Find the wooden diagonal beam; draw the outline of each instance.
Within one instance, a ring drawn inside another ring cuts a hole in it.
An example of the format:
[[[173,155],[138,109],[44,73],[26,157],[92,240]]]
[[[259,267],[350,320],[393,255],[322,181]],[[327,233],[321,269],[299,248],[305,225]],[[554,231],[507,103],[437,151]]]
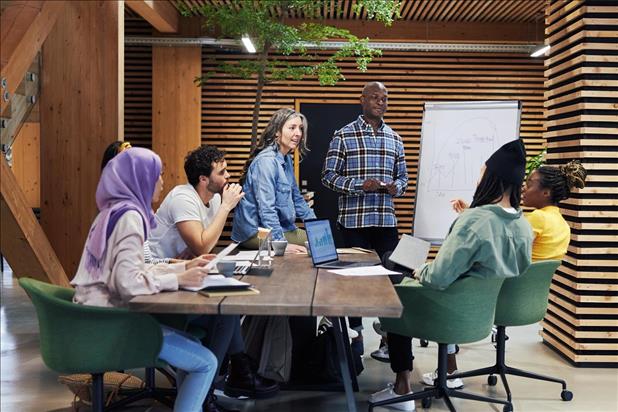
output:
[[[164,33],[174,33],[178,32],[180,15],[175,7],[168,0],[125,0],[125,4],[147,21],[158,31]]]
[[[38,14],[32,13],[41,2],[19,2],[11,7],[18,7],[15,13],[7,12],[8,8],[2,15],[2,28],[8,27],[7,32],[3,29],[3,37],[0,44],[3,50],[2,55],[2,66],[0,77],[6,81],[6,89],[1,92],[8,92],[10,96],[14,94],[35,57],[54,25],[60,12],[65,6],[65,1],[43,1]],[[0,114],[4,111],[9,102],[0,97]],[[25,3],[23,7],[19,10],[19,3]],[[17,32],[14,35],[10,33],[13,29]],[[30,24],[27,22],[34,17]],[[28,27],[25,31],[23,27]]]
[[[2,230],[0,238],[0,250],[10,265],[15,276],[20,277],[27,276],[61,286],[70,287],[69,281],[61,264],[31,209],[28,204],[25,196],[3,156],[0,156],[0,184],[1,188],[0,219]]]

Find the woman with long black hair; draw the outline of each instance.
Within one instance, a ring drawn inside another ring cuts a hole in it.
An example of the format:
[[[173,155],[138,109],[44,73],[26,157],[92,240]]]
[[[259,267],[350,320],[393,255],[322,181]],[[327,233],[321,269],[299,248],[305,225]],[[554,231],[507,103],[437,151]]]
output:
[[[530,226],[523,217],[520,205],[521,189],[525,171],[525,150],[522,142],[518,139],[503,146],[488,159],[481,171],[481,176],[471,206],[461,214],[452,226],[434,261],[423,265],[415,270],[415,277],[425,286],[442,290],[447,288],[459,278],[469,276],[481,278],[504,277],[515,277],[524,272],[531,263],[532,232]],[[411,337],[388,333],[388,339],[391,369],[396,373],[396,381],[385,389],[370,396],[370,401],[375,402],[412,393],[410,385],[410,375],[412,364]],[[450,346],[448,372],[453,373],[457,368],[454,355],[454,345]],[[413,400],[390,405],[395,408],[410,411],[415,410]],[[461,387],[461,380],[452,380],[448,382],[449,387]]]

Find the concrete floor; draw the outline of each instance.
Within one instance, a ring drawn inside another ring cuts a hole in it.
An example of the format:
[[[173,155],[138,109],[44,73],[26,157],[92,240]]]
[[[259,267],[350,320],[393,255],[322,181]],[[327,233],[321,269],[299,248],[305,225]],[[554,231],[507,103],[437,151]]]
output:
[[[0,411],[7,412],[71,411],[72,393],[57,381],[57,374],[46,368],[39,355],[38,325],[34,309],[27,296],[16,283],[6,265],[1,282],[1,376]],[[508,329],[507,362],[516,367],[566,379],[570,390],[575,394],[571,402],[560,401],[560,385],[540,382],[514,377],[509,380],[514,397],[514,411],[576,411],[580,412],[603,411],[618,411],[618,369],[584,369],[572,367],[542,343],[538,334],[539,326],[532,326]],[[222,403],[226,406],[248,411],[283,412],[347,411],[343,393],[307,392],[283,392],[274,399],[259,401],[242,401],[223,398]],[[366,368],[359,378],[360,392],[355,395],[358,411],[368,410],[366,400],[369,394],[382,388],[394,378],[388,365],[373,360],[367,355],[378,346],[378,338],[371,328],[372,319],[365,319]],[[462,346],[459,358],[460,371],[491,365],[494,358],[494,348],[488,339],[482,342]],[[436,345],[432,344],[427,348],[420,348],[415,339],[414,390],[421,390],[420,377],[422,373],[436,369]],[[501,386],[491,387],[486,385],[486,377],[470,378],[465,381],[467,391],[499,397],[504,397]],[[500,407],[482,403],[453,399],[454,405],[459,411],[502,411]],[[146,404],[128,410],[137,411],[163,412],[170,410],[159,404]],[[442,401],[434,400],[431,410],[438,411],[447,410]],[[385,408],[375,408],[380,412],[390,410]],[[422,411],[421,404],[417,401],[417,408]]]

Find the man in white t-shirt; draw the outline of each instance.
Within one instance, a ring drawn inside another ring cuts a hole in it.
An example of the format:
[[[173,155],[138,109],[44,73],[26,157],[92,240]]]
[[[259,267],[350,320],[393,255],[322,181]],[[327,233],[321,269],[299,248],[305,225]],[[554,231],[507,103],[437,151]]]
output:
[[[244,195],[239,184],[228,184],[229,176],[224,152],[212,145],[202,145],[188,154],[185,159],[184,169],[189,183],[177,186],[168,193],[155,215],[157,227],[152,230],[148,240],[153,258],[188,258],[208,253],[214,248],[221,234],[229,214]],[[236,315],[232,316],[211,315],[194,318],[191,323],[203,327],[206,331],[206,336],[201,342],[217,356],[220,368],[227,353],[231,362],[225,388],[225,393],[235,397],[263,398],[274,396],[278,390],[278,386],[275,382],[263,378],[252,372],[249,359],[245,353],[244,343],[240,330],[240,317]],[[216,412],[225,410],[214,402],[214,396],[210,393],[204,406],[205,412]]]
[[[155,215],[157,226],[149,236],[150,249],[154,258],[187,258],[208,253],[214,248],[221,234],[229,214],[244,195],[239,184],[228,184],[229,176],[223,152],[213,146],[204,145],[188,154],[185,160],[185,171],[188,180],[187,184],[177,186],[168,193]]]

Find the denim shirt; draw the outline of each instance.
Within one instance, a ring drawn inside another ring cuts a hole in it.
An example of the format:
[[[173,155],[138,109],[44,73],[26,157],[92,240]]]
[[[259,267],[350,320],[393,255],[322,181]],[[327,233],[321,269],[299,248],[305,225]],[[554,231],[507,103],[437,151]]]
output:
[[[235,209],[233,222],[232,239],[237,242],[243,242],[249,239],[257,233],[259,227],[272,228],[272,240],[285,240],[284,232],[296,230],[295,222],[298,217],[302,220],[315,218],[314,212],[308,205],[301,194],[295,179],[291,155],[284,156],[275,144],[262,150],[253,160],[247,172],[246,179],[243,185],[244,196]]]

